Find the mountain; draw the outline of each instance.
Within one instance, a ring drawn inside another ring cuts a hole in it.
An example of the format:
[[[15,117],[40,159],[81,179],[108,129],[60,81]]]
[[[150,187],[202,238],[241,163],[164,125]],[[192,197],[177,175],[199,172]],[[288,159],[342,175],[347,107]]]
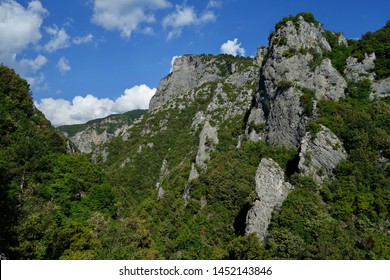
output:
[[[34,105],[28,83],[16,74],[13,70],[1,65],[0,70],[0,226],[0,259],[89,259],[94,258],[93,249],[98,241],[93,238],[91,226],[86,222],[100,215],[113,216],[116,210],[114,203],[114,194],[103,173],[98,167],[93,165],[85,156],[79,154],[69,155],[66,138],[46,120],[44,116]]]
[[[95,146],[103,144],[119,134],[123,130],[128,129],[133,122],[144,114],[148,110],[135,110],[121,114],[114,114],[103,118],[90,121],[84,124],[68,125],[59,126],[58,128],[77,148],[82,153],[90,153]]]
[[[259,47],[256,58],[225,55],[184,55],[175,60],[172,72],[161,80],[156,93],[150,102],[150,109],[130,125],[122,128],[108,141],[93,146],[90,155],[62,154],[52,157],[44,179],[33,181],[30,192],[23,192],[26,201],[14,224],[16,240],[6,248],[14,258],[73,259],[390,259],[390,253],[390,76],[388,71],[390,23],[378,31],[364,35],[361,40],[348,40],[340,33],[325,30],[309,12],[281,19],[269,37],[269,46]],[[93,124],[76,133],[98,132],[99,128]]]

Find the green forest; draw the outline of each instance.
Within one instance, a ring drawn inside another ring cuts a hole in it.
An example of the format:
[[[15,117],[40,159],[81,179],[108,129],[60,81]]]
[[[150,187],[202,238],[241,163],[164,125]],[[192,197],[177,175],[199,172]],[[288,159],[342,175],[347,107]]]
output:
[[[245,84],[242,89],[232,88],[223,80],[204,84],[196,89],[197,97],[184,109],[172,108],[146,113],[137,125],[132,128],[129,139],[116,137],[101,148],[110,153],[106,161],[99,157],[93,162],[90,154],[68,153],[68,140],[35,108],[29,85],[11,69],[0,65],[0,253],[10,259],[70,259],[74,260],[95,259],[390,259],[390,97],[370,100],[372,81],[348,82],[346,97],[337,101],[327,100],[318,101],[318,117],[307,125],[307,130],[315,134],[321,124],[330,128],[342,142],[349,156],[336,167],[334,180],[317,185],[312,178],[303,176],[297,170],[298,149],[268,145],[264,140],[254,143],[244,139],[239,147],[237,142],[240,135],[244,135],[246,127],[260,131],[264,127],[248,124],[246,117],[219,118],[219,140],[204,170],[199,169],[199,177],[188,183],[189,173],[194,162],[200,131],[191,132],[193,117],[198,111],[205,111],[219,82],[223,84],[229,99],[234,100],[241,90],[257,90],[257,84]],[[261,244],[255,234],[245,235],[245,217],[255,198],[255,172],[262,158],[273,158],[283,168],[286,178],[294,187],[281,207],[273,215],[267,239]],[[361,40],[349,40],[348,46],[336,46],[334,33],[326,33],[333,48],[331,52],[324,54],[341,74],[348,56],[364,59],[364,53],[375,53],[376,79],[390,77],[390,20],[383,29],[363,35]],[[238,71],[254,66],[252,58],[204,55],[203,60],[214,58],[221,64],[221,73],[229,74],[226,65],[235,64]],[[187,204],[183,203],[183,185],[192,192]],[[159,132],[140,138],[145,127]],[[309,90],[302,98],[303,102],[312,102],[313,95]],[[166,191],[162,197],[158,196],[157,182]],[[145,147],[152,142],[154,148],[144,148],[140,154],[136,152],[139,147]],[[165,159],[169,172],[164,173],[161,166]],[[170,119],[165,130],[160,129],[165,119]],[[306,106],[305,114],[311,115],[311,106]],[[290,17],[277,24],[276,29],[284,24]],[[131,153],[131,162],[122,168]]]

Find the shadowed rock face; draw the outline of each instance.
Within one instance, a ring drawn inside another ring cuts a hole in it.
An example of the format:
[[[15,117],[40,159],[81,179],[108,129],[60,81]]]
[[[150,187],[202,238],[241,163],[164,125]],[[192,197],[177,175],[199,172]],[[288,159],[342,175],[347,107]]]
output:
[[[289,191],[293,188],[291,184],[285,182],[283,171],[279,165],[271,159],[263,158],[260,163],[256,172],[255,183],[256,181],[256,192],[257,198],[247,215],[246,226],[246,235],[255,232],[261,241],[265,239],[267,231],[272,215],[274,209],[281,206],[287,196]]]

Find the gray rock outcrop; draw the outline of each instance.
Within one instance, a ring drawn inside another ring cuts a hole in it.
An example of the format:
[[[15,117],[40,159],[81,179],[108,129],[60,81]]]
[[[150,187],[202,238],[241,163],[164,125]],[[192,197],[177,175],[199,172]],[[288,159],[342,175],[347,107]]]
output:
[[[266,58],[268,53],[268,48],[264,46],[257,48],[257,53],[255,58],[255,62],[258,66],[262,66],[262,65]]]
[[[342,143],[332,131],[321,124],[321,129],[313,138],[311,132],[307,132],[304,138],[302,139],[301,150],[299,154],[299,162],[298,167],[302,175],[312,177],[317,184],[321,184],[326,180],[332,179],[334,176],[333,171],[339,162],[347,158],[347,154]]]
[[[306,121],[302,114],[302,109],[300,105],[300,94],[294,87],[279,93],[272,102],[272,106],[267,121],[267,132],[266,139],[269,144],[274,145],[281,145],[289,147],[296,147],[300,144],[300,139],[304,131]]]
[[[354,82],[357,82],[364,79],[374,80],[374,73],[373,71],[375,67],[374,61],[376,58],[375,53],[371,53],[373,54],[365,54],[365,57],[360,63],[357,58],[353,57],[348,57],[346,61],[346,66],[344,72],[345,76],[350,80]]]
[[[372,86],[372,92],[370,96],[371,101],[372,100],[378,98],[382,98],[390,96],[390,77],[377,81],[375,81]]]
[[[305,126],[308,121],[304,114],[300,100],[303,88],[314,92],[314,98],[318,100],[337,100],[345,96],[346,81],[334,67],[329,59],[323,57],[323,53],[331,50],[330,45],[326,39],[324,30],[319,26],[313,23],[308,23],[301,16],[296,23],[288,21],[275,32],[271,38],[267,53],[268,59],[264,64],[261,72],[260,85],[261,96],[257,102],[266,106],[256,106],[263,110],[266,121],[265,138],[269,144],[291,147],[299,147],[301,138],[304,136]],[[263,122],[261,114],[258,114],[257,123]],[[260,135],[250,135],[250,138],[256,139]],[[340,39],[340,44],[345,44],[344,40]]]
[[[255,179],[256,183],[256,193],[257,197],[252,207],[248,212],[246,220],[246,235],[255,232],[262,242],[267,237],[267,231],[274,209],[280,207],[287,196],[289,191],[294,187],[285,181],[283,171],[279,165],[271,159],[262,158],[257,170]]]
[[[115,136],[113,134],[111,135],[106,132],[108,131],[103,131],[102,133],[98,133],[98,132],[95,128],[91,127],[77,133],[73,136],[69,137],[66,133],[65,136],[69,138],[73,144],[74,143],[81,153],[88,153],[92,152],[92,151],[95,146],[103,144],[107,142]]]
[[[156,94],[152,98],[149,105],[149,110],[155,110],[176,97],[184,95],[189,91],[206,82],[211,82],[219,79],[219,72],[218,67],[208,60],[199,55],[183,55],[183,56],[176,58],[173,65],[173,70],[170,74],[160,81]]]
[[[202,168],[206,168],[206,163],[210,158],[210,153],[213,149],[219,142],[217,129],[214,127],[212,127],[208,121],[206,121],[200,134],[199,138],[199,145],[197,154],[196,159],[196,164],[202,167]]]

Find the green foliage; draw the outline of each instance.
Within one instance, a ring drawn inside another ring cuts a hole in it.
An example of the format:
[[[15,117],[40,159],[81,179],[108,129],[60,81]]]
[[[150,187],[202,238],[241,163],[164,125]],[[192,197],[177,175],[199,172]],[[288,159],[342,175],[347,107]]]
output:
[[[282,46],[286,46],[288,42],[286,37],[284,36],[282,36],[274,37],[274,34],[271,34],[269,39],[271,40],[273,38],[272,44],[275,45]]]
[[[290,48],[284,51],[283,52],[282,54],[284,58],[289,58],[295,55],[296,55],[297,51],[293,48]]]
[[[256,131],[254,132],[258,133],[264,130],[265,126],[265,124],[263,123],[257,124],[253,121],[248,124],[249,131]]]
[[[259,240],[255,233],[252,233],[247,236],[239,236],[231,241],[228,246],[229,257],[227,258],[234,260],[258,260],[263,259],[262,250],[263,250],[260,245]]]
[[[346,63],[346,59],[350,56],[351,52],[351,47],[346,47],[348,46],[341,44],[343,45],[338,45],[332,46],[332,51],[325,54],[325,57],[329,58],[331,61],[334,68],[340,72],[338,73],[343,73],[345,68]]]
[[[348,86],[346,92],[349,97],[361,100],[368,100],[369,97],[372,91],[371,88],[372,83],[369,79],[365,79],[357,82],[351,82],[353,81],[348,82]]]
[[[315,98],[315,90],[314,90],[307,88],[299,87],[300,91],[301,89],[302,94],[300,97],[300,103],[303,109],[303,112],[306,116],[311,117],[313,114],[313,106]]]
[[[327,41],[330,45],[333,48],[339,45],[338,39],[341,34],[342,33],[337,33],[327,30],[325,30],[324,34]]]
[[[114,193],[109,185],[104,184],[102,185],[96,185],[91,188],[89,193],[86,197],[84,201],[85,203],[91,211],[98,211],[105,214],[113,218],[116,214],[116,208],[115,204],[116,198]]]
[[[321,131],[321,127],[317,122],[313,121],[314,122],[309,122],[306,126],[306,131],[310,132],[311,138],[314,139],[319,131]]]
[[[114,191],[106,184],[103,174],[82,155],[56,155],[49,158],[47,173],[44,180],[21,194],[23,202],[20,207],[20,218],[16,226],[16,230],[18,238],[18,244],[11,250],[19,258],[48,259],[92,259],[96,257],[100,248],[100,241],[93,236],[87,222],[93,213],[98,212],[113,218],[116,212]]]
[[[244,148],[246,152],[246,159],[248,163],[257,167],[262,158],[271,158],[277,162],[282,169],[288,173],[292,171],[287,169],[290,167],[289,163],[293,162],[297,154],[296,149],[288,148],[280,146],[268,146],[264,141],[260,141],[256,143],[248,142],[250,143],[245,143]]]
[[[365,59],[365,54],[375,53],[376,57],[374,61],[375,65],[376,78],[380,79],[388,77],[390,73],[390,22],[389,20],[384,27],[375,32],[367,32],[357,43],[352,52],[353,56],[361,60]]]
[[[315,18],[313,14],[309,12],[301,12],[294,16],[290,15],[286,17],[285,17],[275,25],[275,30],[277,30],[283,27],[288,21],[292,21],[296,27],[299,23],[299,18],[302,17],[303,17],[304,20],[309,23],[313,23],[314,25],[319,26],[320,24]]]
[[[282,90],[286,90],[294,86],[294,83],[291,81],[283,80],[278,83],[278,88]]]
[[[27,82],[16,74],[13,70],[1,65],[0,68],[0,159],[0,202],[2,210],[0,213],[0,238],[1,250],[9,252],[16,242],[16,235],[14,231],[19,215],[18,211],[20,203],[20,193],[30,187],[35,183],[45,179],[48,162],[48,154],[58,153],[62,153],[66,152],[66,143],[64,138],[58,133],[35,107],[33,103]]]
[[[313,50],[312,48],[307,51],[312,55],[312,59],[309,63],[309,66],[312,71],[318,66],[321,65],[322,61],[323,61],[324,57],[314,49]]]

